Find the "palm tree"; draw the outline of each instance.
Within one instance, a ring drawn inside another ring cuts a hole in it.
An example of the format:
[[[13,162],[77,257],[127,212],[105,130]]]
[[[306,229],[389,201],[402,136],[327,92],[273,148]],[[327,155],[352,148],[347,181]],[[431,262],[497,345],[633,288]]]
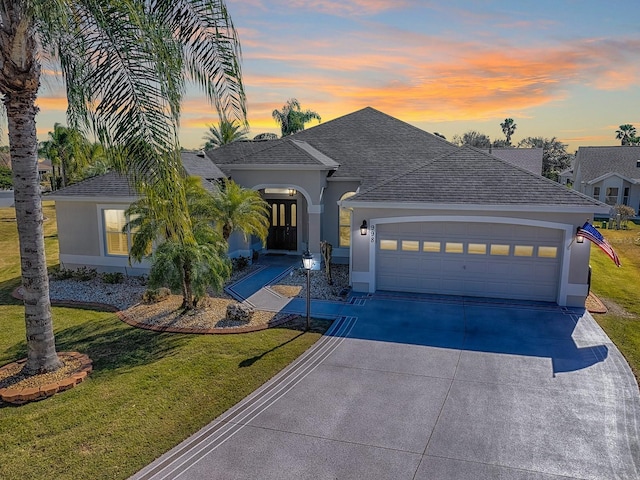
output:
[[[207,140],[203,147],[206,150],[218,147],[238,141],[247,139],[247,132],[246,128],[242,128],[236,121],[229,121],[224,118],[220,120],[218,127],[210,124],[207,132],[203,138]]]
[[[40,150],[44,157],[50,160],[53,168],[54,186],[66,187],[82,169],[87,166],[87,159],[85,155],[85,148],[88,143],[81,133],[75,129],[66,127],[59,123],[55,123],[53,131],[48,132],[49,139],[41,143]],[[56,178],[55,171],[56,166],[60,175]]]
[[[2,32],[0,39],[0,92],[6,111],[13,177],[24,292],[27,356],[23,372],[29,374],[56,370],[61,365],[56,353],[51,316],[43,230],[43,218],[37,170],[36,101],[40,84],[42,58],[58,59],[66,86],[69,126],[85,131],[91,129],[110,155],[117,169],[128,173],[136,186],[145,184],[173,195],[175,204],[184,206],[186,202],[182,187],[177,131],[181,101],[187,77],[195,80],[213,102],[218,112],[240,122],[246,122],[245,96],[241,79],[239,41],[223,0],[116,0],[94,1],[72,0],[1,0],[0,21]],[[192,238],[188,216],[181,214],[174,219],[177,236]]]
[[[214,219],[206,215],[211,210],[204,210],[200,206],[211,201],[211,194],[202,187],[200,178],[190,176],[185,183],[186,202],[192,226],[193,238],[186,240],[177,234],[171,220],[176,213],[176,204],[171,197],[159,198],[156,192],[150,190],[127,209],[126,214],[129,220],[122,230],[133,232],[133,242],[129,257],[139,262],[145,257],[152,257],[152,266],[149,279],[151,287],[167,285],[173,289],[181,290],[183,297],[182,308],[189,310],[194,308],[205,294],[208,286],[220,290],[232,270],[226,254],[228,245],[214,226]],[[152,252],[153,242],[159,242],[156,252]]]
[[[506,118],[500,125],[502,130],[506,137],[506,143],[509,147],[511,144],[511,138],[515,131],[517,126],[512,118]]]
[[[280,126],[282,134],[282,137],[304,130],[304,125],[314,119],[321,121],[321,117],[317,112],[309,110],[302,111],[300,104],[297,99],[294,98],[287,101],[280,112],[277,108],[272,112],[272,116]]]
[[[633,125],[629,124],[621,124],[616,132],[616,139],[621,140],[621,145],[632,145],[636,136],[636,129]]]

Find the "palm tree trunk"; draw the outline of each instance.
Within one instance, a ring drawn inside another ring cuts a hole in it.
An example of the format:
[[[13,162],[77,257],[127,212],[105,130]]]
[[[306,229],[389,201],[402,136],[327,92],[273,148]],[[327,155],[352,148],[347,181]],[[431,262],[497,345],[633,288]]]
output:
[[[182,308],[189,310],[191,310],[194,308],[192,288],[191,281],[191,271],[189,266],[185,263],[183,266],[183,301]]]
[[[56,353],[50,305],[48,280],[44,242],[43,215],[37,171],[37,142],[35,117],[37,110],[35,104],[36,92],[26,88],[24,92],[14,92],[5,95],[4,102],[6,106],[11,157],[12,161],[15,204],[20,251],[28,356],[23,372],[33,374],[54,371],[62,365]]]

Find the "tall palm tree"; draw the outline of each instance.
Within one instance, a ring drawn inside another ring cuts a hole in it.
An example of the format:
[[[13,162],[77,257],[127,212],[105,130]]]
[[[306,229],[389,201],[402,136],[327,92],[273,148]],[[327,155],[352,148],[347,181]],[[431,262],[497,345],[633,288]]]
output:
[[[129,173],[135,185],[147,184],[174,196],[174,203],[185,205],[180,174],[177,129],[186,77],[193,79],[201,86],[220,114],[241,122],[246,122],[245,98],[239,62],[240,50],[237,35],[223,0],[0,0],[0,63],[0,92],[7,116],[24,291],[26,333],[28,356],[23,371],[28,374],[57,370],[59,366],[52,326],[43,232],[43,218],[37,171],[36,104],[40,83],[42,57],[59,60],[67,92],[69,126],[87,131],[91,129],[112,157],[117,169]],[[191,235],[189,217],[183,214],[173,220],[176,233],[188,239]]]
[[[633,125],[629,124],[621,124],[616,132],[616,139],[621,140],[621,145],[629,145],[633,144],[636,136],[636,129]]]
[[[214,125],[209,125],[208,130],[203,138],[207,141],[206,142],[203,147],[206,150],[218,147],[238,141],[247,139],[247,129],[238,124],[236,121],[230,121],[225,118],[222,118],[217,127]]]
[[[506,118],[500,125],[502,130],[505,135],[506,139],[506,143],[509,147],[511,144],[511,138],[515,131],[517,127],[515,123],[513,118]]]
[[[304,125],[314,119],[321,121],[321,117],[317,112],[309,110],[302,111],[300,104],[297,99],[294,98],[287,101],[281,111],[276,109],[272,112],[272,116],[280,126],[282,135],[283,137],[305,129]]]

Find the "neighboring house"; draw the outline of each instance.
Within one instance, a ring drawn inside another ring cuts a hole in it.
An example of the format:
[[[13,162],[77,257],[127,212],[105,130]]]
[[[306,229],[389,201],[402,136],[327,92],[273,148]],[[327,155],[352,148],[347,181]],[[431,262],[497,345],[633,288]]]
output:
[[[573,170],[573,188],[578,191],[612,206],[619,204],[631,206],[637,213],[640,208],[640,146],[601,146],[599,147],[579,147]]]
[[[538,175],[542,175],[543,167],[543,154],[544,150],[541,148],[512,148],[514,147],[498,148],[493,147],[489,149],[482,149],[482,151],[489,153],[505,161]]]
[[[260,192],[270,205],[271,225],[264,252],[300,254],[308,248],[319,262],[321,240],[333,244],[333,261],[350,264],[350,282],[356,292],[386,290],[493,297],[554,302],[561,305],[582,306],[588,293],[589,245],[573,243],[576,228],[594,215],[609,210],[605,205],[497,157],[470,147],[459,147],[370,107],[289,136],[265,142],[238,142],[205,152],[207,157],[189,153],[182,156],[186,170],[212,181],[223,176]],[[57,201],[61,260],[66,266],[86,264],[104,269],[125,268],[128,237],[120,232],[126,206],[134,197],[125,182],[106,190],[103,176],[58,191],[50,197]],[[237,234],[230,247],[231,256],[244,255],[263,247],[255,238],[246,242]]]

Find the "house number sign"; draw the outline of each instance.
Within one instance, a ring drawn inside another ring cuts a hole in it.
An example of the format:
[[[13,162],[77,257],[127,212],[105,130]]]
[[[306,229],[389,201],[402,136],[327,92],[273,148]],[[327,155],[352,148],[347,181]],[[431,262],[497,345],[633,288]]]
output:
[[[373,245],[375,242],[375,225],[371,225],[370,228],[370,241]]]

